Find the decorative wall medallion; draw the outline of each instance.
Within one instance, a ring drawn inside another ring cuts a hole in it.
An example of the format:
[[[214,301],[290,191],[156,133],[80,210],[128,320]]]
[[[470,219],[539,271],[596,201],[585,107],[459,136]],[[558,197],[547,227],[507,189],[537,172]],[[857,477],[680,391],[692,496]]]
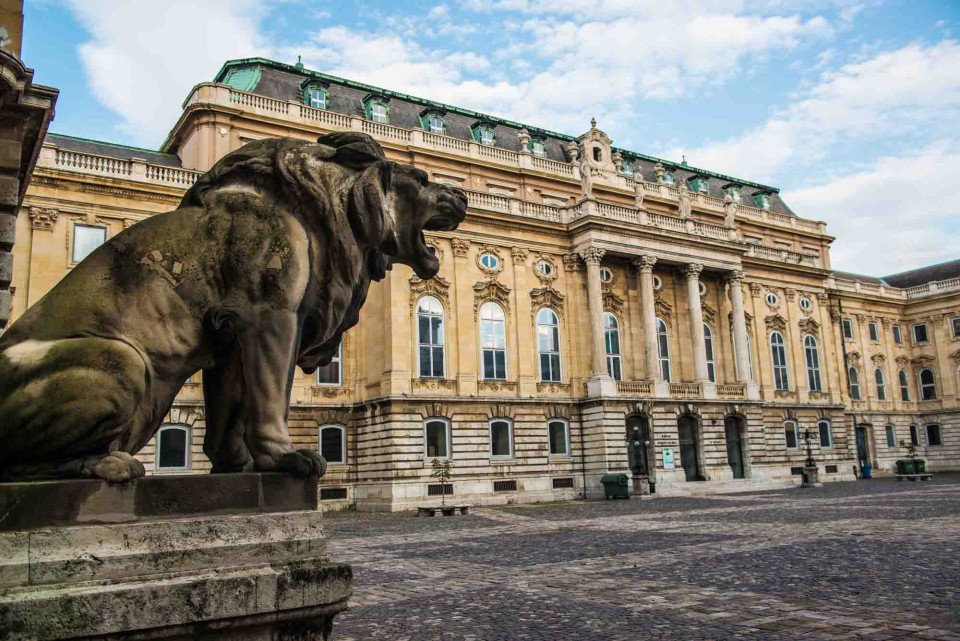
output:
[[[504,267],[503,257],[499,249],[493,246],[488,245],[483,247],[478,251],[476,261],[478,266],[483,272],[489,276],[494,276],[503,271]]]
[[[540,254],[535,258],[534,267],[534,272],[543,287],[549,286],[558,276],[558,270],[554,261],[548,255]]]
[[[431,279],[423,280],[413,275],[410,280],[411,287],[410,306],[411,312],[414,310],[418,300],[425,295],[431,295],[440,299],[444,304],[445,309],[449,310],[450,306],[449,293],[450,281],[441,276],[437,276]]]
[[[531,312],[533,321],[536,322],[536,316],[538,311],[544,307],[548,307],[556,311],[559,316],[563,317],[564,296],[559,292],[551,287],[547,286],[542,288],[536,288],[531,291]]]
[[[474,310],[476,314],[479,310],[480,306],[487,301],[494,301],[500,304],[506,314],[509,314],[510,306],[510,289],[496,280],[477,282],[474,286]]]

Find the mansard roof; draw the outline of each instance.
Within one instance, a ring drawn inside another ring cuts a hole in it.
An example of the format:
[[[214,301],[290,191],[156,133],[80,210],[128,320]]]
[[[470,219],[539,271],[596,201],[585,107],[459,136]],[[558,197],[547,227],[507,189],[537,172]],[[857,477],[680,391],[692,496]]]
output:
[[[960,277],[960,259],[954,260],[911,270],[887,276],[882,279],[886,284],[897,287],[906,288],[937,281]]]
[[[420,114],[426,109],[442,110],[445,114],[446,135],[466,140],[473,140],[472,127],[480,120],[495,127],[496,146],[514,151],[519,149],[518,133],[525,128],[533,136],[543,139],[545,158],[568,163],[565,147],[577,137],[439,102],[385,89],[292,65],[261,58],[228,60],[215,77],[213,81],[228,84],[237,89],[283,100],[302,100],[302,87],[305,80],[313,79],[324,83],[328,94],[328,110],[354,116],[364,116],[362,101],[368,94],[378,94],[390,99],[390,124],[408,128],[421,128]],[[795,215],[780,197],[778,188],[734,177],[633,151],[614,147],[641,172],[645,180],[655,182],[654,167],[658,162],[675,175],[678,184],[696,176],[707,178],[707,194],[721,198],[725,195],[724,188],[730,185],[740,185],[742,198],[747,202],[756,194],[770,194],[772,211],[789,215]]]
[[[129,146],[81,138],[60,134],[48,133],[46,137],[45,142],[67,150],[129,160],[130,159],[142,159],[152,164],[179,168],[183,167],[180,159],[176,154],[165,153]]]

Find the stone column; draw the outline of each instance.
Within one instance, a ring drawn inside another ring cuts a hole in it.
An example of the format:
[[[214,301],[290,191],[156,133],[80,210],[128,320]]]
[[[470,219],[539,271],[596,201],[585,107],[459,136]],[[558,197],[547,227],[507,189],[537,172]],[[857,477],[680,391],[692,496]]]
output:
[[[605,343],[604,342],[602,289],[600,277],[600,264],[605,251],[601,248],[592,246],[578,252],[587,266],[588,307],[590,314],[593,341],[592,360],[592,377],[598,378],[607,376]]]
[[[645,360],[646,378],[653,381],[661,381],[662,379],[659,363],[657,335],[657,321],[654,292],[653,267],[657,261],[656,257],[648,255],[642,255],[633,262],[639,273],[641,297],[641,309],[643,328],[643,343]]]
[[[748,337],[746,323],[744,298],[742,288],[744,273],[738,269],[728,275],[727,280],[730,287],[730,297],[732,308],[732,324],[737,380],[746,384],[748,400],[759,400],[759,388],[756,384],[751,373],[750,353],[748,347]]]
[[[702,311],[699,288],[699,276],[703,269],[703,265],[692,263],[685,266],[684,270],[687,280],[687,293],[690,321],[690,335],[693,349],[694,361],[694,373],[695,381],[701,383],[709,382],[704,336]]]

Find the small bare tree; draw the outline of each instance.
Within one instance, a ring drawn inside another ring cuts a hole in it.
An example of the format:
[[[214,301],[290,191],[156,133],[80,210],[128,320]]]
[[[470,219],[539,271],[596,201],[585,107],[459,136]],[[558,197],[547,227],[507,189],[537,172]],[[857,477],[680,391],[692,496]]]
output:
[[[431,476],[437,478],[441,486],[441,497],[442,505],[445,506],[445,498],[446,488],[451,478],[452,462],[448,459],[442,459],[434,458],[432,464],[432,471]]]

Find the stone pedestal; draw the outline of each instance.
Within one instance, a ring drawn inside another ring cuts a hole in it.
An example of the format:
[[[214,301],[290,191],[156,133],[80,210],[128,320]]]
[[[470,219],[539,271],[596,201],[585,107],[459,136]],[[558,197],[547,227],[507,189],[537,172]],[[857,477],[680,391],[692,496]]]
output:
[[[347,607],[353,573],[348,565],[331,562],[326,556],[315,482],[278,474],[151,476],[127,485],[111,485],[96,479],[0,484],[0,557],[0,639],[229,639],[262,641],[329,638],[334,616]]]
[[[822,487],[822,483],[819,480],[819,468],[816,466],[803,466],[802,481],[801,487]]]
[[[649,496],[651,493],[649,477],[647,476],[632,476],[632,496],[636,497]]]

